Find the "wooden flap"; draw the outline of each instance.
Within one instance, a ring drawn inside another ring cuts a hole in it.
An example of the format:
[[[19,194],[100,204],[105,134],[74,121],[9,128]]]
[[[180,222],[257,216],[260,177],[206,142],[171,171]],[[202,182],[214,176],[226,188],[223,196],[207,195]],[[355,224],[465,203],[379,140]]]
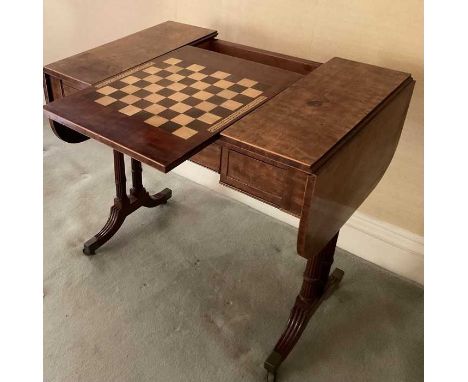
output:
[[[45,72],[58,78],[65,79],[69,82],[81,85],[91,85],[131,68],[137,65],[169,52],[182,46],[213,37],[217,35],[217,31],[171,21],[168,21],[95,48],[50,64],[44,67]]]
[[[220,131],[289,86],[300,78],[299,74],[230,56],[189,46],[185,46],[137,67],[44,106],[45,114],[51,119],[85,135],[98,140],[162,171],[167,172],[196,153],[212,141]]]
[[[310,73],[263,106],[223,131],[221,135],[231,142],[311,173],[343,140],[348,138],[359,129],[361,122],[398,88],[412,80],[409,74],[382,68],[339,58],[334,58]]]

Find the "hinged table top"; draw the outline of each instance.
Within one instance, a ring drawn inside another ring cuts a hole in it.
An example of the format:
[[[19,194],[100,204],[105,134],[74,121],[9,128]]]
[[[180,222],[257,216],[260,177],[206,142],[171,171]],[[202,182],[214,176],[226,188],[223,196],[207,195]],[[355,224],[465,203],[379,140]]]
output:
[[[217,31],[172,21],[165,22],[81,53],[44,66],[44,71],[52,75],[65,79],[69,82],[78,85],[90,85],[159,56],[179,47],[217,36]]]

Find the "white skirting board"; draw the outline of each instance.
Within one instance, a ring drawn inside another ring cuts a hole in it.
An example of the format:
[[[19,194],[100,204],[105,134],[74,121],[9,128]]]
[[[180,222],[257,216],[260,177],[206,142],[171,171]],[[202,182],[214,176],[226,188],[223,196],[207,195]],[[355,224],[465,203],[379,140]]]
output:
[[[420,284],[424,283],[424,250],[423,237],[393,225],[380,221],[362,213],[356,212],[349,220],[341,230],[338,242],[338,246],[366,260],[406,278],[410,279]]]
[[[422,284],[424,272],[423,237],[393,225],[383,222],[361,213],[356,212],[341,230],[338,242],[339,247],[353,254],[399,275]],[[244,194],[219,184],[219,175],[214,172],[194,163],[186,161],[175,169],[174,172],[208,188],[245,204],[257,210],[297,228],[299,224],[299,219]]]

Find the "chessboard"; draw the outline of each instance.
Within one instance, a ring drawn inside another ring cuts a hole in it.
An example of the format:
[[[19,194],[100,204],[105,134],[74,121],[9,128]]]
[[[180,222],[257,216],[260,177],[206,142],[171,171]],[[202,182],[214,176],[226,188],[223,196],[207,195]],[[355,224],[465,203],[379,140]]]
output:
[[[171,57],[157,63],[152,61],[95,85],[95,91],[89,94],[93,101],[103,107],[110,108],[130,118],[135,118],[155,128],[162,129],[182,139],[190,139],[202,131],[214,133],[252,109],[267,99],[264,93],[269,86],[249,78],[236,75],[194,62]]]

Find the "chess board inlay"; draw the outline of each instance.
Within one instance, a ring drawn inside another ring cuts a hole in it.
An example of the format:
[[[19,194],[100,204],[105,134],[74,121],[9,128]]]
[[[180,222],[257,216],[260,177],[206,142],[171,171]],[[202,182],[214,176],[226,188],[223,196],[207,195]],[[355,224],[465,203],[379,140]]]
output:
[[[201,131],[215,132],[233,120],[249,111],[267,98],[264,93],[268,86],[248,78],[241,77],[225,72],[176,58],[168,58],[160,63],[150,62],[95,85],[96,91],[90,94],[94,101],[102,106],[111,108],[128,117],[136,118],[155,128],[160,128],[183,139],[189,139]]]

